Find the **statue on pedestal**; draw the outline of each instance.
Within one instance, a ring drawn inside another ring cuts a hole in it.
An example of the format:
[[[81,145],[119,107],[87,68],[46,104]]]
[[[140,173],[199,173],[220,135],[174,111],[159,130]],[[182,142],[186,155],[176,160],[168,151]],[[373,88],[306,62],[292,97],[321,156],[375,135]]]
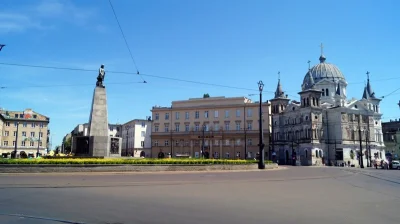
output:
[[[99,70],[99,73],[97,79],[96,86],[104,88],[106,87],[104,86],[103,83],[105,76],[105,74],[104,65],[102,64]]]

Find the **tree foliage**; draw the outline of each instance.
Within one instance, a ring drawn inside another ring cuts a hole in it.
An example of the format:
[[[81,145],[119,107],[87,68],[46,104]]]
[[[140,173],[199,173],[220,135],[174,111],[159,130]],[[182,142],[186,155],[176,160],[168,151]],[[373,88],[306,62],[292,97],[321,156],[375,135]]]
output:
[[[209,98],[211,96],[207,93],[205,93],[204,95],[203,93],[203,98]]]

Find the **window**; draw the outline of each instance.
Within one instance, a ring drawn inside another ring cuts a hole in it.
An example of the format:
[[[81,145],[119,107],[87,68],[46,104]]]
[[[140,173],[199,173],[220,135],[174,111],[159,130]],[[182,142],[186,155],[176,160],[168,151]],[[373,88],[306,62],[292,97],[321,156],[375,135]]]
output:
[[[33,115],[33,118],[36,119],[37,117],[37,115]]]
[[[146,122],[142,121],[141,126],[144,127],[145,127],[145,123]]]
[[[31,132],[30,135],[30,137],[35,137],[35,132]]]
[[[158,146],[158,140],[155,140],[153,143],[154,146]]]
[[[252,130],[252,122],[248,122],[247,125],[247,130]]]
[[[195,111],[195,119],[199,119],[199,111]]]
[[[27,127],[27,123],[25,121],[23,124],[23,127]]]
[[[203,125],[205,131],[209,131],[209,124],[207,123]]]
[[[5,131],[4,134],[4,136],[9,136],[9,131]]]
[[[155,113],[155,120],[159,120],[159,113]]]
[[[22,136],[26,137],[26,132],[24,130],[22,133]]]
[[[179,132],[179,130],[180,124],[175,124],[175,131],[178,132]]]
[[[144,141],[141,141],[141,147],[144,147]]]
[[[225,130],[229,131],[227,130],[231,129],[229,127],[230,125],[228,121],[226,124],[225,122]]]
[[[177,146],[178,148],[179,144],[179,140],[175,140],[175,146]]]
[[[180,116],[180,112],[175,112],[175,116],[176,120],[179,120]]]
[[[214,110],[214,118],[218,118],[219,113],[217,109],[215,112]]]
[[[18,122],[14,122],[14,127],[17,127],[18,126]]]
[[[13,136],[16,136],[17,134],[17,132],[15,130],[13,133]]]
[[[241,129],[240,122],[236,122],[236,130],[239,131]]]
[[[253,109],[249,108],[247,110],[247,117],[252,117],[252,110]]]
[[[164,130],[165,132],[169,132],[169,124],[165,124]]]
[[[42,147],[42,141],[40,141],[39,144],[40,147]]]
[[[32,141],[30,141],[30,145],[31,147],[34,146],[34,142]]]
[[[214,130],[218,131],[220,129],[219,124],[220,123],[215,123],[214,126]]]
[[[204,111],[204,117],[207,118],[209,117],[209,115],[208,111]]]
[[[141,137],[145,137],[145,131],[141,131]]]
[[[326,89],[326,96],[329,96],[329,89]]]
[[[23,118],[24,116],[24,114],[20,114],[20,118]]]
[[[199,124],[195,124],[195,131],[199,131]]]
[[[165,113],[165,120],[169,120],[169,113]]]
[[[185,124],[185,131],[187,132],[191,131],[190,130],[189,124]]]
[[[322,89],[322,96],[325,96],[325,91],[326,90]]]
[[[22,141],[21,144],[21,146],[25,146],[25,141]]]
[[[15,146],[16,145],[16,141],[13,141],[12,145]]]
[[[189,119],[189,112],[185,112],[185,119]]]
[[[251,146],[252,144],[252,139],[247,139],[247,145]]]
[[[8,141],[4,141],[3,144],[4,146],[8,146]]]
[[[225,140],[225,145],[228,146],[230,145],[230,140],[228,139]]]
[[[229,118],[229,110],[226,110],[225,113],[225,118]]]
[[[215,140],[214,143],[215,146],[219,146],[219,140]]]
[[[236,146],[240,146],[241,144],[241,139],[236,139]]]
[[[6,126],[10,126],[10,122],[6,122]]]
[[[159,130],[159,126],[157,125],[155,125],[154,130],[154,132],[158,132]]]
[[[169,146],[169,142],[170,141],[166,140],[165,139],[164,146]]]
[[[236,112],[236,117],[240,117],[240,109],[237,109]]]
[[[31,123],[31,127],[34,128],[36,127],[36,124],[35,123]]]

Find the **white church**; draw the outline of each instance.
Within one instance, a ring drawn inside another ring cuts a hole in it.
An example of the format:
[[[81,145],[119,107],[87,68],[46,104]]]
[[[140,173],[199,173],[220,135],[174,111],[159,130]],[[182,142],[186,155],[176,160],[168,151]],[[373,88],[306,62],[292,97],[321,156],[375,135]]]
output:
[[[337,66],[326,62],[326,58],[322,53],[319,59],[320,63],[309,69],[304,78],[299,101],[289,99],[283,90],[279,79],[274,98],[270,100],[272,113],[272,149],[276,154],[280,164],[301,165],[307,166],[320,165],[350,164],[356,167],[370,165],[371,161],[384,159],[385,155],[381,122],[382,113],[379,106],[381,99],[377,98],[371,87],[368,71],[367,83],[364,89],[361,99],[347,99],[346,89],[347,85],[346,79]],[[360,147],[362,152],[362,162],[360,158]]]

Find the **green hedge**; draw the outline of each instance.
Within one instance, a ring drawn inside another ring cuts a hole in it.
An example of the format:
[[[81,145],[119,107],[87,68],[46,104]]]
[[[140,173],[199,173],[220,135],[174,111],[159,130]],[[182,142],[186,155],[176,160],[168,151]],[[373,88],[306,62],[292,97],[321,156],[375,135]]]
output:
[[[0,164],[130,164],[134,165],[147,164],[180,164],[184,165],[189,164],[254,164],[258,162],[257,160],[227,160],[221,159],[217,160],[209,159],[122,159],[118,158],[114,159],[93,159],[87,158],[83,159],[81,158],[73,159],[75,158],[55,159],[45,159],[0,159]],[[271,163],[271,161],[264,162],[267,164]]]

